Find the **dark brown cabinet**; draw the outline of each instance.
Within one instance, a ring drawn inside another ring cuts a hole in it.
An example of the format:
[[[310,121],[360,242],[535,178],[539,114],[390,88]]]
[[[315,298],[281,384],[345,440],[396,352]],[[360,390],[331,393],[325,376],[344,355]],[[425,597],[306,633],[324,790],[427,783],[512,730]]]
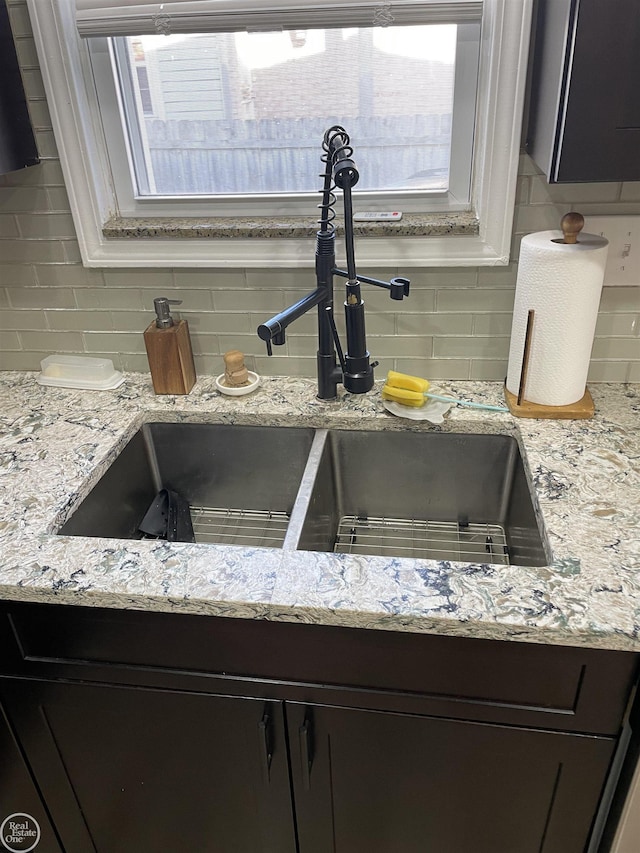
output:
[[[66,853],[147,851],[190,850],[217,853],[266,853],[295,851],[282,703],[110,686],[94,686],[48,682],[6,681],[2,689],[22,746],[42,790]]]
[[[159,853],[168,849],[230,853],[424,853],[585,853],[603,803],[603,791],[620,746],[621,729],[636,673],[637,656],[633,654],[376,631],[208,617],[9,603],[0,606],[0,699],[7,713],[7,726],[23,758],[4,773],[33,780],[64,853]],[[26,789],[25,802],[35,809],[39,801]]]
[[[636,0],[538,0],[532,68],[527,150],[551,182],[640,181],[640,10]]]

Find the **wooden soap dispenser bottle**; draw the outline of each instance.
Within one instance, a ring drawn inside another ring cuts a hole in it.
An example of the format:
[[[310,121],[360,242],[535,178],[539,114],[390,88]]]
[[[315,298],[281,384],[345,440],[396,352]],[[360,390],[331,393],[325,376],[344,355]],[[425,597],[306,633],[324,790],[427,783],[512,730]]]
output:
[[[156,318],[143,333],[154,390],[156,394],[169,394],[184,395],[189,393],[196,381],[196,376],[191,343],[187,321],[182,319],[175,323],[170,311],[170,305],[180,305],[182,300],[171,300],[164,297],[154,299]]]

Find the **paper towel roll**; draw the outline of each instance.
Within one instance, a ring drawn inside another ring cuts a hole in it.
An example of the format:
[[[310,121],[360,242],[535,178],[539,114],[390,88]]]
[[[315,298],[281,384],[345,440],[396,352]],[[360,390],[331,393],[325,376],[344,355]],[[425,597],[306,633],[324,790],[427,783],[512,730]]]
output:
[[[581,234],[574,245],[564,243],[562,231],[546,231],[527,235],[522,239],[517,279],[506,388],[513,394],[518,395],[528,313],[531,308],[535,311],[524,395],[527,401],[543,405],[556,406],[572,405],[584,396],[606,261],[608,241],[597,235]]]

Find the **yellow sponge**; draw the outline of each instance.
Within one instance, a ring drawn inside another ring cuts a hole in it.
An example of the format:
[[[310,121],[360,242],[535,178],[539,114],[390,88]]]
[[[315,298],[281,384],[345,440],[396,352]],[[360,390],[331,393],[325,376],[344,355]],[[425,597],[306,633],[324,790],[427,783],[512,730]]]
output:
[[[402,389],[406,389],[411,391],[424,393],[428,391],[430,384],[428,380],[402,373],[393,371],[388,371],[385,387],[389,387]]]
[[[388,384],[384,384],[381,394],[383,399],[389,400],[410,407],[422,407],[426,402],[426,398],[423,391],[411,390],[407,388],[395,387]]]

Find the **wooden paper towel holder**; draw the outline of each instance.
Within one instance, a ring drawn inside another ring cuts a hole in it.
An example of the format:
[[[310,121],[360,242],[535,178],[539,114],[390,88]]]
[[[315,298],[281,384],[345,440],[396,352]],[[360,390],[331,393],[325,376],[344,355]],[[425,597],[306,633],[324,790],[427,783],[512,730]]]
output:
[[[534,317],[534,311],[529,309],[528,314],[523,356],[518,395],[513,394],[504,386],[504,397],[511,414],[517,417],[540,419],[585,419],[593,417],[595,410],[594,402],[587,387],[581,399],[571,404],[560,406],[544,405],[527,401],[524,397]],[[579,233],[584,225],[584,219],[580,213],[571,212],[564,216],[561,223],[564,238],[563,242],[569,244],[575,244]]]

